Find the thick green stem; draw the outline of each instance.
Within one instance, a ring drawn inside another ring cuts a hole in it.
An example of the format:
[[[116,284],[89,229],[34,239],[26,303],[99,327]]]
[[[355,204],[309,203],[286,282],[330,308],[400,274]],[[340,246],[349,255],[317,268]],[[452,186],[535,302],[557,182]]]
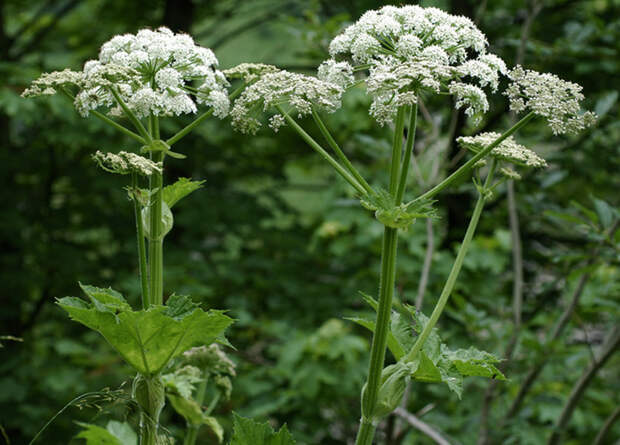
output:
[[[405,107],[400,107],[398,110],[396,119],[393,143],[392,152],[392,158],[390,180],[390,186],[389,190],[392,195],[395,195],[397,191],[398,179],[401,166],[401,158],[403,135],[405,116]],[[399,201],[394,204],[399,205]]]
[[[139,270],[141,285],[141,292],[143,309],[147,309],[150,301],[149,296],[149,286],[147,266],[146,251],[145,241],[142,217],[141,206],[135,194],[138,193],[138,187],[137,174],[133,173],[132,176],[132,187],[134,211],[136,226],[137,240],[139,263]]]
[[[431,198],[467,173],[473,166],[476,162],[484,157],[494,148],[511,135],[524,126],[535,116],[533,112],[530,112],[497,139],[491,144],[482,150],[470,159],[452,174],[437,185],[428,191],[412,201],[407,204],[417,201]]]
[[[381,380],[381,376],[384,365],[392,302],[395,280],[397,241],[398,233],[396,228],[385,227],[383,238],[379,295],[376,324],[371,347],[368,379],[366,383],[362,398],[362,416],[356,444],[361,445],[371,445],[375,427],[372,413],[376,404]]]
[[[277,106],[278,111],[282,114],[290,126],[301,136],[304,141],[328,162],[337,172],[341,176],[363,196],[367,196],[367,193],[363,186],[358,183],[349,173],[314,140],[302,127],[279,106]]]
[[[374,192],[371,187],[359,172],[352,164],[345,154],[341,149],[316,111],[313,108],[312,115],[318,127],[330,146],[347,169],[352,176],[359,182],[369,194]]]
[[[406,186],[408,173],[411,161],[416,132],[417,122],[417,115],[418,107],[416,102],[411,108],[410,115],[410,119],[404,157],[402,164],[397,192],[396,195],[396,202],[400,203],[403,198]]]
[[[417,356],[438,320],[451,294],[461,269],[465,257],[469,248],[475,232],[485,203],[484,190],[481,190],[465,235],[450,273],[441,294],[431,315],[428,322],[418,337],[412,348],[403,360],[410,361],[414,360]],[[497,162],[493,160],[488,174],[482,189],[486,189],[490,186]]]
[[[163,177],[162,173],[154,173],[151,177],[151,182],[150,187],[151,191],[150,204],[150,223],[149,256],[149,270],[150,286],[149,291],[151,305],[159,305],[163,304],[163,247],[162,224]],[[163,162],[164,154],[160,151],[153,153],[153,162]]]

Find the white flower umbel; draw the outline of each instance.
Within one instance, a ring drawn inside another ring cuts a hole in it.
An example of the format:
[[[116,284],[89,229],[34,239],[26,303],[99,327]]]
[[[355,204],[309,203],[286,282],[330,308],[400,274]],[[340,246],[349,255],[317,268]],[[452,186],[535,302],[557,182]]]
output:
[[[148,159],[134,153],[122,151],[117,154],[114,153],[97,151],[92,157],[102,169],[112,173],[123,174],[137,173],[146,176],[151,176],[153,173],[162,173],[162,167],[160,163],[156,163]]]
[[[542,168],[547,166],[547,162],[533,151],[520,144],[516,143],[512,136],[504,140],[496,147],[491,150],[490,155],[500,160],[526,167]],[[457,141],[461,146],[474,152],[478,152],[484,148],[490,145],[501,136],[499,133],[487,132],[474,136],[458,137]]]
[[[185,34],[175,34],[163,26],[156,31],[145,29],[135,34],[117,35],[101,47],[99,59],[86,62],[82,72],[77,73],[68,70],[43,75],[24,92],[25,96],[52,94],[62,87],[78,87],[74,103],[80,115],[87,116],[90,111],[103,107],[110,108],[110,114],[119,115],[123,112],[111,92],[112,88],[137,117],[189,114],[197,111],[196,103],[203,103],[214,108],[214,114],[219,117],[226,117],[229,107],[227,92],[228,83],[223,73],[216,69],[218,62],[212,50],[196,45],[191,37]]]
[[[290,106],[298,117],[311,114],[313,106],[328,112],[333,112],[341,106],[342,87],[336,84],[320,80],[314,77],[282,71],[272,73],[267,73],[254,83],[246,88],[236,101],[230,113],[232,120],[233,127],[241,132],[254,134],[261,125],[257,115],[262,111],[266,111],[279,106]],[[279,118],[271,118],[270,123],[275,130],[283,124],[283,120]]]
[[[508,75],[512,82],[504,93],[510,99],[510,109],[516,112],[520,112],[524,110],[529,110],[545,118],[554,134],[571,133],[576,133],[593,124],[597,118],[593,112],[587,111],[581,114],[580,103],[584,98],[582,92],[582,87],[577,84],[563,80],[552,74],[546,73],[540,73],[530,70],[525,70],[520,66],[516,66]]]
[[[487,96],[481,88],[497,89],[500,75],[506,73],[506,65],[499,57],[486,53],[487,39],[469,18],[448,14],[436,8],[424,8],[417,6],[386,6],[381,9],[367,12],[355,23],[347,28],[330,43],[330,54],[333,60],[323,63],[329,67],[338,64],[344,72],[343,64],[351,63],[357,67],[346,70],[350,72],[368,67],[369,75],[367,79],[368,91],[372,98],[371,113],[381,124],[392,121],[399,106],[415,103],[415,97],[423,91],[455,95],[457,108],[466,107],[466,114],[477,117],[488,110]]]
[[[276,66],[258,63],[242,63],[234,67],[224,70],[223,73],[227,79],[243,79],[247,84],[258,79],[263,75],[269,73],[279,71],[279,70]]]

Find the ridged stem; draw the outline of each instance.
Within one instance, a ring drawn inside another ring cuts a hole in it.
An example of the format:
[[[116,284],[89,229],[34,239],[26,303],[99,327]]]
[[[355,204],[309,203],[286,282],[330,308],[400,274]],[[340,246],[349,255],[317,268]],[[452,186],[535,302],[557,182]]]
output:
[[[134,212],[136,227],[139,265],[139,271],[141,286],[141,293],[143,309],[147,309],[150,301],[149,296],[149,285],[147,265],[146,250],[142,216],[141,207],[136,196],[133,196]],[[137,173],[132,173],[132,193],[137,193],[138,186]]]

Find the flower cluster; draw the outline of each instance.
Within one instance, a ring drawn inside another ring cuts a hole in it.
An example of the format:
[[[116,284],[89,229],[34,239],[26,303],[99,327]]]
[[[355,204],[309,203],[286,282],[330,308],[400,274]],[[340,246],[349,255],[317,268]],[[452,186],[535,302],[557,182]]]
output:
[[[98,60],[86,61],[82,72],[65,71],[47,74],[33,82],[32,86],[24,92],[24,96],[31,96],[55,93],[60,87],[77,86],[79,91],[75,98],[74,104],[80,115],[87,116],[90,111],[102,107],[109,107],[111,114],[121,114],[122,110],[117,101],[118,96],[137,117],[178,115],[197,112],[196,103],[203,103],[214,108],[214,115],[225,118],[229,110],[227,90],[228,83],[223,73],[217,70],[218,61],[211,50],[196,45],[188,34],[173,34],[169,29],[162,27],[155,31],[144,29],[135,34],[117,35],[102,46]]]
[[[111,173],[124,174],[137,173],[148,177],[154,173],[162,173],[162,163],[156,163],[148,159],[134,153],[122,151],[117,154],[98,151],[91,156],[101,168]]]
[[[510,99],[510,109],[516,112],[520,112],[527,109],[545,118],[554,134],[569,133],[576,133],[593,124],[597,116],[592,112],[580,113],[580,103],[584,98],[582,92],[582,87],[577,84],[565,81],[552,74],[546,73],[540,73],[530,70],[525,70],[520,66],[516,66],[508,75],[512,82],[504,93]]]
[[[257,63],[242,63],[234,67],[222,71],[227,79],[243,79],[247,83],[255,81],[265,74],[278,71],[278,68],[272,65]]]
[[[344,68],[349,62],[370,69],[367,81],[368,91],[372,98],[371,113],[381,124],[391,121],[400,106],[415,103],[417,95],[422,91],[455,95],[457,108],[465,107],[466,115],[477,116],[489,110],[486,95],[482,88],[489,87],[493,92],[497,89],[500,75],[507,72],[505,63],[497,56],[486,53],[487,39],[469,18],[454,16],[435,8],[424,8],[414,5],[401,7],[387,6],[380,9],[366,12],[359,20],[333,39],[330,45],[331,60],[324,64],[323,74],[319,70],[319,76],[327,80],[338,83],[338,79],[334,74],[334,67],[338,66],[338,72],[351,73],[354,67]]]
[[[244,133],[255,133],[261,125],[257,115],[262,111],[281,106],[290,106],[296,113],[298,117],[310,114],[314,106],[329,112],[333,112],[341,106],[341,97],[344,90],[338,85],[320,80],[314,77],[283,71],[264,74],[259,80],[247,87],[236,101],[230,113],[232,120],[233,127]],[[276,131],[285,122],[282,113],[277,113],[270,120],[270,126]]]
[[[522,166],[538,168],[547,167],[546,161],[540,157],[533,151],[515,142],[512,136],[507,138],[491,150],[490,155],[500,160]],[[471,137],[472,136],[461,137],[457,138],[457,142],[463,147],[475,152],[479,151],[495,142],[502,135],[492,132],[487,132]]]

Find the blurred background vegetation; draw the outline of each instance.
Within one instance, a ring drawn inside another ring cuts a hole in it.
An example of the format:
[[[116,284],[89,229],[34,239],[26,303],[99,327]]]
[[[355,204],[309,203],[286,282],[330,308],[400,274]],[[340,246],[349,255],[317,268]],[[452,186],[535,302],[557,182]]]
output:
[[[553,137],[542,122],[532,125],[519,137],[545,157],[551,167],[528,175],[510,191],[503,186],[487,209],[445,316],[439,321],[444,338],[453,348],[474,345],[508,358],[503,367],[510,381],[489,384],[485,380],[468,379],[461,402],[440,385],[414,384],[406,409],[453,444],[543,444],[558,423],[566,444],[586,444],[605,433],[598,443],[612,443],[619,437],[620,361],[617,355],[620,283],[617,227],[619,198],[620,134],[618,95],[620,72],[620,0],[440,0],[419,2],[473,18],[488,37],[492,50],[512,65],[517,62],[583,84],[588,106],[601,116],[596,127],[576,137]],[[135,144],[94,119],[81,119],[61,96],[37,101],[20,99],[20,92],[43,71],[81,67],[113,35],[161,25],[193,34],[197,42],[214,50],[224,68],[246,61],[269,63],[302,72],[312,72],[325,56],[329,40],[348,22],[385,3],[365,0],[268,0],[244,1],[162,0],[144,3],[112,0],[6,0],[0,3],[0,193],[3,210],[0,235],[1,292],[0,335],[18,336],[23,342],[4,341],[0,354],[0,443],[24,444],[67,402],[80,393],[120,387],[129,370],[99,336],[72,322],[53,304],[54,298],[78,294],[77,280],[100,286],[111,285],[138,300],[132,209],[121,178],[100,173],[89,157],[96,150],[136,149]],[[300,444],[351,444],[359,416],[359,393],[367,367],[369,333],[342,318],[366,312],[357,290],[375,295],[382,229],[331,170],[286,128],[247,138],[232,132],[228,123],[212,119],[178,146],[189,158],[170,161],[167,175],[206,179],[206,187],[178,205],[174,230],[166,238],[165,291],[191,295],[206,307],[226,309],[237,321],[229,332],[238,369],[231,401],[220,405],[215,414],[229,432],[231,412],[288,424]],[[475,196],[468,181],[439,195],[440,220],[419,222],[403,235],[398,257],[397,296],[430,311],[451,265]],[[475,128],[446,100],[427,103],[420,123],[413,193],[429,188],[456,167],[463,155],[453,141],[456,135],[508,127],[507,102],[498,96],[487,119]],[[344,108],[327,120],[355,163],[370,177],[382,177],[389,154],[387,132],[369,119],[364,91],[353,90],[344,97]],[[111,418],[134,417],[121,402],[65,411],[39,441],[50,445],[70,443],[78,430],[75,420],[102,423]],[[430,444],[432,439],[393,416],[380,426],[379,443]],[[185,425],[168,410],[162,420],[178,435]],[[162,128],[168,135],[183,125],[184,119],[171,119]],[[424,285],[423,263],[427,256],[433,266]],[[213,443],[206,430],[198,443]]]

